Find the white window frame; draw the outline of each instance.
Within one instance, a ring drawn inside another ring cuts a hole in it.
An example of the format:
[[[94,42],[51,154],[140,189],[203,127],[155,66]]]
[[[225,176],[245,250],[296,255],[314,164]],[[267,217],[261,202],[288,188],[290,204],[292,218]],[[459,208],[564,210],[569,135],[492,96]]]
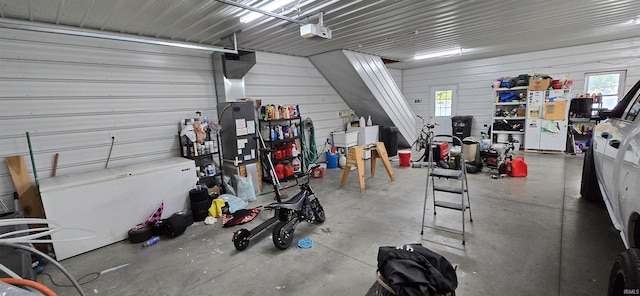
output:
[[[619,74],[618,82],[618,86],[617,93],[613,94],[602,94],[603,96],[602,101],[604,102],[608,97],[610,98],[616,96],[618,97],[616,103],[623,99],[625,86],[626,76],[626,70],[611,70],[609,71],[586,72],[585,75],[584,93],[589,93],[589,78],[592,76],[604,75],[615,74]],[[594,103],[592,108],[601,108],[603,107],[602,103]],[[613,106],[609,106],[612,110],[614,106],[615,108],[615,103]]]

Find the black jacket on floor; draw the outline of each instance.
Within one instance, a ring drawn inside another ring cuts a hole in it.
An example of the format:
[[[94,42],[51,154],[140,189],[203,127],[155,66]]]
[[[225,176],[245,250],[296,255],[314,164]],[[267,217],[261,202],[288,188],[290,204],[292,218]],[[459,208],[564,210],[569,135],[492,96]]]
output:
[[[378,255],[378,269],[385,281],[395,292],[399,296],[415,296],[443,294],[450,292],[454,292],[458,284],[455,270],[448,260],[442,256],[424,247],[420,244],[409,244],[403,246],[393,247],[395,246],[380,247]]]

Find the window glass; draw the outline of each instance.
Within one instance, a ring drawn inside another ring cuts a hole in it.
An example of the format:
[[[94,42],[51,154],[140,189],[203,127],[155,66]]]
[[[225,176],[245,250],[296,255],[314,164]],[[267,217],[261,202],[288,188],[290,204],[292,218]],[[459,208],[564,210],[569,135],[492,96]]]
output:
[[[624,82],[626,74],[626,70],[619,71],[595,72],[585,74],[585,93],[594,94],[602,94],[602,98],[601,102],[594,102],[593,108],[598,108],[613,109],[618,102],[623,97],[624,87]]]
[[[439,90],[435,92],[435,109],[434,116],[451,116],[452,110],[452,102],[453,90]]]
[[[639,94],[627,110],[625,114],[623,116],[624,119],[629,121],[633,121],[637,118],[639,113],[640,113],[640,96]]]

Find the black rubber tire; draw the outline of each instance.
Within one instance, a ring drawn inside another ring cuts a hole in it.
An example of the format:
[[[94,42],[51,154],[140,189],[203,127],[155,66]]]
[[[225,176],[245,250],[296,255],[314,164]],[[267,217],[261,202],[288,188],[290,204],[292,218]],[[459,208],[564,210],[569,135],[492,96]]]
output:
[[[189,194],[190,200],[192,203],[196,202],[200,202],[204,200],[208,200],[209,199],[208,190],[207,188],[203,188],[200,190],[193,189],[189,191]]]
[[[314,222],[316,224],[322,224],[325,220],[326,219],[325,212],[323,208],[319,202],[317,198],[311,201],[312,205],[313,212],[315,217]]]
[[[191,209],[194,213],[200,211],[204,210],[208,211],[211,206],[211,201],[208,199],[203,200],[198,202],[191,202]]]
[[[193,224],[194,220],[193,214],[191,210],[185,209],[187,210],[184,210],[174,213],[174,215],[178,215],[183,217],[187,226],[191,226]]]
[[[200,210],[198,211],[193,211],[193,221],[198,222],[204,221],[208,215],[208,210]]]
[[[506,174],[506,167],[505,163],[501,163],[498,167],[497,170],[499,175],[503,175]]]
[[[187,227],[186,221],[183,216],[178,215],[174,215],[169,218],[163,223],[163,231],[167,237],[172,238],[179,236],[184,233]]]
[[[246,229],[243,228],[235,232],[233,237],[232,240],[236,249],[240,251],[245,250],[248,246],[250,242],[250,231]]]
[[[143,227],[145,228],[139,229],[133,228],[128,231],[128,238],[129,242],[134,243],[141,243],[146,241],[153,237],[153,234],[152,227],[148,226]]]
[[[166,220],[167,219],[163,219],[159,221],[158,222],[158,223],[152,226],[152,232],[153,236],[159,236],[164,235],[163,225]]]
[[[288,231],[281,230],[285,225],[289,223],[289,221],[279,221],[274,228],[272,237],[274,245],[279,249],[284,250],[288,248],[292,244],[293,239],[294,228]]]
[[[640,249],[631,248],[624,251],[618,255],[610,273],[608,292],[608,296],[629,295],[629,293],[624,293],[631,291],[637,292],[640,287]]]
[[[595,163],[592,149],[588,149],[585,154],[584,157],[582,172],[582,177],[580,191],[582,198],[588,201],[593,202],[602,202],[603,200],[596,174],[595,167]]]

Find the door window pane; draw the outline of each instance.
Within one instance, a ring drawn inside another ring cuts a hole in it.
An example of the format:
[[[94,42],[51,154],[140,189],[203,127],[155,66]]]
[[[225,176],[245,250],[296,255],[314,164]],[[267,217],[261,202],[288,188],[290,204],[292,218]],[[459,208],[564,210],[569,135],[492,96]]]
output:
[[[453,90],[439,90],[435,92],[435,103],[434,116],[451,116],[452,110],[452,100]]]

